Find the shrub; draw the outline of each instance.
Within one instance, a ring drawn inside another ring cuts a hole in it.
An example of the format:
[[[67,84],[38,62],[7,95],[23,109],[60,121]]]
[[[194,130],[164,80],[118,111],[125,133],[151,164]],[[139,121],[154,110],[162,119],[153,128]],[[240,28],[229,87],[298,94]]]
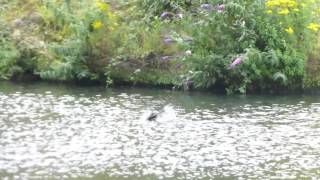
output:
[[[145,83],[150,84],[178,85],[185,88],[187,84],[200,88],[223,88],[227,93],[241,92],[278,91],[303,88],[307,83],[318,84],[308,78],[310,65],[306,67],[306,63],[313,63],[318,59],[315,47],[320,26],[320,2],[312,0],[215,0],[198,1],[180,0],[175,1],[163,0],[156,1],[146,0],[119,1],[111,0],[107,2],[100,0],[94,2],[87,0],[76,1],[66,0],[52,0],[12,1],[4,0],[0,8],[7,9],[0,17],[6,17],[4,24],[10,24],[15,18],[9,18],[15,11],[22,21],[31,22],[29,15],[34,15],[33,11],[41,14],[42,20],[27,24],[29,33],[22,34],[36,40],[33,44],[44,44],[41,48],[30,48],[22,39],[18,40],[11,37],[9,29],[1,28],[0,57],[5,60],[0,61],[0,73],[3,78],[9,78],[19,72],[30,73],[37,72],[43,79],[64,80],[104,79],[109,84],[116,81],[123,81],[133,84]],[[166,13],[171,18],[164,18]]]
[[[156,0],[158,1],[150,0],[137,0],[137,5],[142,8],[143,13],[144,12],[146,20],[152,20],[156,17],[160,17],[162,13],[167,11],[170,12],[175,13],[187,11],[191,9],[195,3],[195,1],[189,0],[174,0],[176,1],[168,0]]]
[[[107,40],[108,36],[114,29],[117,25],[115,16],[111,11],[109,4],[102,2],[93,3],[90,1],[81,1],[77,2],[73,1],[43,1],[40,11],[45,19],[46,25],[43,30],[47,35],[48,46],[50,51],[53,55],[54,59],[46,69],[40,69],[39,73],[42,78],[49,79],[65,80],[80,79],[86,79],[95,78],[96,76],[89,68],[91,58],[101,58],[112,51],[114,47]]]
[[[17,65],[17,63],[20,57],[20,54],[18,50],[13,43],[13,42],[10,36],[10,30],[4,21],[3,21],[1,15],[0,18],[0,30],[1,28],[0,35],[0,79],[9,79],[13,76],[22,72],[22,68]]]
[[[187,59],[186,63],[188,64],[187,75],[196,82],[196,86],[200,88],[206,88],[219,86],[225,87],[227,92],[239,92],[244,93],[247,91],[272,91],[276,90],[280,91],[290,87],[291,89],[302,88],[306,62],[308,53],[315,43],[312,39],[316,37],[316,31],[320,30],[315,22],[317,17],[314,13],[310,13],[310,9],[315,9],[309,1],[299,3],[293,0],[248,1],[236,0],[238,1],[226,1],[222,4],[215,1],[210,1],[213,9],[200,11],[197,15],[190,18],[186,18],[184,24],[189,24],[188,28],[188,32],[194,39],[194,43],[182,46],[193,51],[193,56]]]

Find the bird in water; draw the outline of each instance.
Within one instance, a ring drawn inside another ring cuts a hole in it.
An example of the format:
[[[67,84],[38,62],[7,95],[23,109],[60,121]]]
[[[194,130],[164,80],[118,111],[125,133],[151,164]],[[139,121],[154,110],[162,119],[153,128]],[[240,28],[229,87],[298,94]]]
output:
[[[149,121],[154,121],[160,116],[164,113],[165,113],[167,108],[168,108],[169,105],[165,105],[167,106],[163,106],[159,111],[154,111],[149,114],[146,119]]]
[[[155,112],[151,112],[151,113],[147,118],[148,121],[155,121],[157,119],[158,115],[159,114]]]

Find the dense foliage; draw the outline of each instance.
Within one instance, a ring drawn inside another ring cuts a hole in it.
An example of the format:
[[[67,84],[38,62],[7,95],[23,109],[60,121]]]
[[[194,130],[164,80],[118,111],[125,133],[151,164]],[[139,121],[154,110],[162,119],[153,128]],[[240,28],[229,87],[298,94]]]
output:
[[[104,82],[108,85],[124,83],[153,85],[172,86],[186,90],[192,88],[213,88],[224,89],[228,93],[238,92],[242,93],[251,92],[275,92],[300,89],[308,87],[318,87],[320,83],[320,73],[317,73],[320,57],[316,50],[320,48],[317,42],[320,29],[320,2],[313,0],[209,0],[205,1],[183,0],[172,1],[168,0],[97,1],[83,0],[76,1],[66,0],[0,0],[0,8],[2,12],[0,16],[0,78],[5,79],[11,79],[28,75],[38,76],[43,79],[65,81],[92,81],[96,80]]]

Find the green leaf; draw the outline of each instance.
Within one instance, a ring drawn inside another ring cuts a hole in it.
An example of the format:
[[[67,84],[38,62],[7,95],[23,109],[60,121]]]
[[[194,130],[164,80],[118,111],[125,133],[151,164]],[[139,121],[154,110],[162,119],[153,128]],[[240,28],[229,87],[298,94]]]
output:
[[[279,81],[283,83],[283,84],[287,84],[288,80],[286,75],[280,72],[278,72],[273,75],[273,80],[275,81]]]

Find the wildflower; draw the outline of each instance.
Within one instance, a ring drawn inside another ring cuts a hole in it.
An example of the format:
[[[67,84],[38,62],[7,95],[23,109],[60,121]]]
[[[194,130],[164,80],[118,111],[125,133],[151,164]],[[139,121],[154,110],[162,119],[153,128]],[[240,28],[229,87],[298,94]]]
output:
[[[188,56],[191,56],[192,55],[192,51],[190,50],[188,50],[184,53]]]
[[[286,15],[290,13],[290,11],[286,8],[282,9],[277,13],[280,15]]]
[[[173,57],[171,56],[164,56],[160,58],[160,61],[163,62],[167,62],[171,60],[172,60]]]
[[[102,23],[101,21],[97,20],[93,22],[92,25],[93,29],[97,29],[96,30],[101,28],[103,24]]]
[[[160,16],[160,17],[162,20],[169,19],[173,19],[175,15],[174,13],[170,12],[163,12]]]
[[[183,19],[183,15],[184,14],[180,13],[175,16],[179,19]]]
[[[294,31],[291,27],[288,27],[288,28],[284,30],[290,35],[291,35],[295,32]]]
[[[165,37],[163,40],[163,42],[164,44],[169,45],[175,42],[172,38],[168,37]]]
[[[223,4],[219,5],[216,7],[217,12],[221,13],[222,12],[225,10],[225,5]]]
[[[294,8],[298,6],[298,4],[297,0],[287,0],[288,7]]]
[[[279,1],[271,0],[266,2],[266,6],[270,8],[275,7],[280,5],[280,2]]]
[[[298,4],[296,0],[266,0],[268,1],[264,4],[269,8],[277,8],[275,7],[282,8],[295,8],[299,5]]]
[[[315,23],[311,23],[306,27],[309,29],[315,32],[316,32],[320,29],[320,25]]]
[[[109,5],[107,3],[101,2],[97,2],[96,5],[97,8],[102,11],[107,11],[109,9]]]
[[[200,8],[201,8],[208,11],[212,11],[213,10],[213,6],[210,4],[201,4]]]
[[[229,65],[230,70],[231,69],[234,69],[235,67],[243,62],[244,58],[245,57],[241,56],[237,58]]]

